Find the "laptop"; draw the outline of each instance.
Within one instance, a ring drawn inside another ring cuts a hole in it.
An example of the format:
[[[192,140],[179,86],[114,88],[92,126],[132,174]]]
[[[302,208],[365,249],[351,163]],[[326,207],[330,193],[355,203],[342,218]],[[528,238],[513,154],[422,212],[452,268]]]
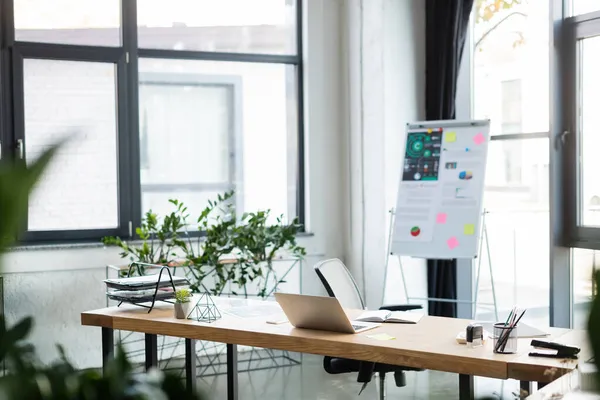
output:
[[[344,333],[358,333],[378,327],[381,324],[355,321],[350,320],[339,302],[336,298],[332,297],[310,296],[306,295],[275,293],[275,297],[289,321],[294,327]]]

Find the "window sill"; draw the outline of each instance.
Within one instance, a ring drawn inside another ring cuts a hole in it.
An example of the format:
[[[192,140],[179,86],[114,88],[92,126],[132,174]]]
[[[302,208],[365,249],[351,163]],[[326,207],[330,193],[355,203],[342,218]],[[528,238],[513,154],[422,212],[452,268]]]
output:
[[[73,250],[97,248],[109,247],[99,241],[97,242],[75,242],[51,243],[29,244],[18,245],[10,247],[6,250],[9,252],[36,251],[57,250]],[[301,232],[296,235],[297,238],[303,238],[314,237],[314,233],[310,232]],[[143,243],[141,240],[127,240],[127,242],[134,245]]]

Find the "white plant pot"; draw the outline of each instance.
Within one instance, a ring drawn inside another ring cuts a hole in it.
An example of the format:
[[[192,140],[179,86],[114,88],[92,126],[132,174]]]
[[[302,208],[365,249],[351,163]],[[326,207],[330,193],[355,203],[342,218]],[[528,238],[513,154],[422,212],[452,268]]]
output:
[[[189,313],[191,305],[191,302],[188,302],[184,303],[175,303],[174,308],[174,314],[175,318],[180,319],[186,319]]]

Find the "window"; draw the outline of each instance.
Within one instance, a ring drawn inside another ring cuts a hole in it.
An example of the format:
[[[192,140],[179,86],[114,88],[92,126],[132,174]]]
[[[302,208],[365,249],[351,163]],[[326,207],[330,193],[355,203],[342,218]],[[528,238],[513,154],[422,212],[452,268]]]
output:
[[[83,45],[110,46],[118,46],[122,43],[120,31],[121,23],[120,0],[51,0],[14,0],[14,15],[15,37],[16,41],[31,42],[56,43]]]
[[[600,36],[594,36],[580,41],[580,84],[578,88],[580,103],[580,127],[578,131],[580,163],[580,191],[579,195],[580,203],[580,225],[585,226],[591,226],[600,227],[600,208],[591,200],[600,194],[600,183],[597,178],[597,172],[600,168],[600,159],[596,153],[600,145],[600,141],[597,133],[600,127],[600,116],[598,112],[598,106],[597,93],[600,88],[600,81],[597,72],[600,50]]]
[[[296,54],[296,25],[295,5],[293,0],[171,0],[168,7],[164,7],[164,0],[144,0],[138,2],[138,30],[139,44],[140,48],[180,50],[274,54]]]
[[[41,0],[14,0],[14,10],[0,2],[0,32],[9,32],[0,49],[11,59],[0,79],[1,111],[12,111],[14,124],[4,123],[0,128],[3,148],[15,162],[31,162],[47,147],[64,137],[69,138],[30,198],[25,241],[99,240],[103,235],[131,236],[131,227],[139,226],[143,214],[151,209],[161,215],[171,211],[169,199],[183,200],[194,217],[218,194],[235,189],[238,212],[270,209],[274,218],[281,214],[289,221],[297,216],[304,223],[302,91],[301,8],[298,0],[220,0],[175,0],[167,6],[159,0],[104,1],[86,0],[59,0],[49,3]]]
[[[465,47],[468,77],[458,91],[468,91],[471,95],[458,95],[459,99],[471,99],[471,104],[463,105],[469,118],[491,120],[491,141],[489,146],[484,195],[484,235],[481,253],[472,265],[480,274],[477,298],[476,318],[490,320],[496,318],[492,304],[495,291],[500,319],[505,318],[515,304],[529,308],[525,318],[531,322],[547,324],[549,320],[549,242],[550,232],[549,209],[549,128],[550,93],[549,16],[549,1],[528,0],[512,1],[479,0],[475,2],[470,34],[470,43]]]
[[[115,84],[116,80],[116,69],[113,64],[84,62],[26,59],[24,63],[25,153],[27,161],[31,161],[59,139],[70,136],[69,141],[54,160],[30,199],[28,222],[28,231],[118,228],[118,182],[117,125]]]
[[[596,0],[571,0],[572,14],[576,16],[579,15],[593,12],[600,11],[600,3]]]

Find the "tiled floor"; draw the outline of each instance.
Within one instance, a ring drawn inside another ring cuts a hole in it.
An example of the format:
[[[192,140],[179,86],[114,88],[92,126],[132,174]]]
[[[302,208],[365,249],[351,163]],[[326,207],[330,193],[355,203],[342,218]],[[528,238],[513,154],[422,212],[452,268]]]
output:
[[[370,383],[359,398],[358,393],[362,384],[356,383],[356,374],[329,375],[322,369],[322,357],[310,355],[303,355],[301,365],[275,368],[249,372],[239,373],[239,400],[246,400],[325,400],[378,399],[377,377]],[[432,399],[449,400],[458,399],[458,376],[454,374],[431,371],[407,373],[407,385],[402,388],[395,387],[393,375],[390,375],[386,386],[388,399],[416,399],[423,400]],[[499,399],[511,399],[516,398],[510,393],[517,390],[519,382],[476,378],[476,397],[491,395]],[[226,387],[227,383],[225,374],[213,377],[199,378],[199,384],[209,395],[210,400],[227,399]]]

